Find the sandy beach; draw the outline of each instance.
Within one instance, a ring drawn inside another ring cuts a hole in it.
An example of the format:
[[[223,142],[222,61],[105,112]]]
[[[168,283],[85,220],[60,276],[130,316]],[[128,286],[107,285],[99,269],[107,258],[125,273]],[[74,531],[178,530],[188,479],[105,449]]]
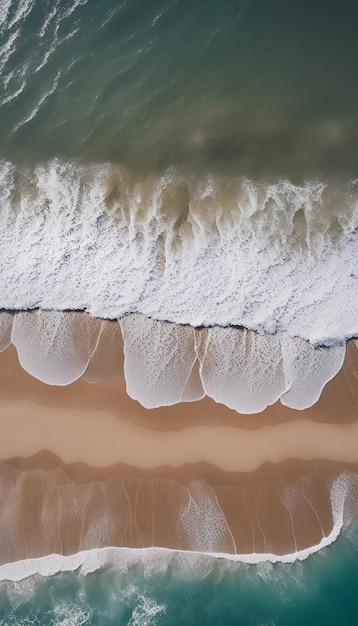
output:
[[[80,462],[97,467],[105,467],[121,463],[146,470],[165,466],[178,467],[199,462],[207,463],[227,472],[255,472],[264,462],[279,463],[288,459],[307,460],[321,459],[358,464],[358,421],[347,424],[325,424],[303,419],[263,427],[253,430],[218,424],[196,425],[173,431],[159,431],[136,424],[105,411],[98,410],[92,413],[87,410],[38,406],[32,402],[20,401],[0,401],[1,427],[0,458],[3,460],[17,456],[32,456],[42,450],[50,450],[66,463]]]
[[[0,355],[1,376],[0,387],[0,479],[3,507],[0,557],[2,563],[59,552],[65,554],[108,546],[144,547],[155,546],[208,552],[288,554],[318,544],[333,528],[331,492],[334,481],[345,471],[355,474],[358,467],[358,417],[353,385],[356,379],[358,351],[353,343],[348,350],[344,367],[337,377],[328,384],[317,404],[304,412],[292,410],[277,403],[259,415],[241,415],[207,398],[198,402],[147,410],[127,396],[123,379],[92,384],[80,380],[66,387],[48,386],[33,378],[20,367],[13,346]]]

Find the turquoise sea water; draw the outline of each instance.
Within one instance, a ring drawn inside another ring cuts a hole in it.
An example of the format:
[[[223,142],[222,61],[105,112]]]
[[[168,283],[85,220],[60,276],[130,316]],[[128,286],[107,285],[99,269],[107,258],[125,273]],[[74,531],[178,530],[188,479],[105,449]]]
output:
[[[205,560],[195,568],[181,568],[173,564],[156,572],[154,566],[148,569],[139,564],[130,566],[124,571],[111,568],[105,568],[86,575],[76,572],[59,574],[49,578],[33,577],[17,583],[10,582],[0,584],[0,625],[76,626],[80,625],[117,626],[215,626],[271,626],[332,625],[353,626],[358,620],[358,553],[351,536],[339,536],[335,544],[304,561],[291,564],[264,564],[257,566],[232,565],[219,561]]]

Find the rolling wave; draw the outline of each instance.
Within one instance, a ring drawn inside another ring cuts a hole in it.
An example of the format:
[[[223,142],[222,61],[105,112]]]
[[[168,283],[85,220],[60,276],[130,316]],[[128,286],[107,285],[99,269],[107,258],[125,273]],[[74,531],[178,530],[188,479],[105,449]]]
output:
[[[316,345],[332,345],[358,335],[358,293],[357,262],[358,210],[357,180],[337,187],[316,179],[300,187],[282,179],[270,182],[207,176],[200,179],[171,170],[160,176],[150,175],[139,176],[126,168],[112,165],[85,166],[55,160],[33,169],[2,162],[0,169],[0,251],[3,262],[0,271],[0,307],[9,310],[42,309],[67,310],[85,310],[98,317],[116,319],[132,312],[139,312],[154,319],[195,326],[240,326],[263,333],[280,332],[309,341]]]

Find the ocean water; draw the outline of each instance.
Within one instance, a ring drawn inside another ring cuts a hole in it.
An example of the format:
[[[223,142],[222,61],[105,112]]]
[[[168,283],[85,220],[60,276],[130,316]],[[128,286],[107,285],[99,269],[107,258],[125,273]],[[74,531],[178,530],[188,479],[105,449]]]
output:
[[[279,626],[308,624],[351,625],[356,624],[357,608],[357,577],[358,571],[357,528],[348,527],[333,546],[314,555],[305,561],[288,564],[269,564],[253,565],[233,564],[204,557],[191,563],[181,563],[176,560],[158,564],[135,562],[122,568],[104,567],[91,573],[81,572],[60,573],[48,578],[36,575],[19,582],[0,582],[0,623],[6,626],[31,624],[41,626],[67,625],[136,626],[193,625],[197,626],[226,625]]]
[[[56,157],[98,162],[111,161],[152,169],[182,165],[186,168],[220,169],[244,175],[291,176],[355,174],[357,151],[356,115],[358,100],[358,90],[354,80],[358,45],[354,25],[358,9],[349,1],[286,2],[282,0],[227,0],[218,7],[215,0],[152,0],[54,0],[3,0],[1,10],[1,72],[2,76],[0,137],[1,153],[11,160],[36,163]]]
[[[318,344],[330,345],[358,335],[357,239],[358,235],[357,122],[358,89],[353,79],[358,52],[354,26],[358,10],[349,2],[228,1],[169,1],[23,0],[5,1],[0,8],[0,198],[1,308],[13,310],[36,308],[86,310],[96,316],[116,319],[136,310],[152,318],[196,326],[237,325],[263,332],[285,331]]]

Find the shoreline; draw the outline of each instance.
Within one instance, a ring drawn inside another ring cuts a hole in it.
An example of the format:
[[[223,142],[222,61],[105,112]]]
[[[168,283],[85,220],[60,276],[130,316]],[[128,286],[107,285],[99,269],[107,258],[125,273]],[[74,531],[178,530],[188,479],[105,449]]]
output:
[[[70,308],[66,307],[62,308],[47,308],[39,306],[32,306],[28,308],[6,308],[0,306],[0,316],[5,315],[13,316],[23,313],[33,313],[37,312],[50,313],[64,313],[84,315],[88,316],[90,319],[99,323],[117,323],[126,318],[137,314],[142,316],[151,321],[170,325],[190,328],[196,331],[214,329],[229,329],[252,332],[262,336],[273,336],[287,331],[281,330],[275,330],[271,332],[268,330],[259,330],[254,327],[237,324],[226,323],[222,324],[218,322],[203,324],[193,324],[189,322],[181,322],[161,317],[156,317],[141,311],[134,311],[130,310],[118,316],[103,316],[95,314],[85,308]],[[343,343],[358,342],[358,333],[349,335],[341,336],[335,340],[321,343],[311,342],[310,339],[296,335],[289,335],[290,337],[304,341],[315,347],[329,348]]]
[[[29,564],[58,553],[61,564],[78,561],[77,554],[87,553],[86,563],[102,550],[129,551],[131,558],[139,550],[153,550],[190,555],[207,555],[245,562],[290,561],[303,558],[335,540],[343,525],[344,503],[349,483],[356,489],[358,424],[354,393],[345,399],[349,376],[356,380],[355,365],[340,374],[324,391],[322,401],[304,413],[283,407],[277,417],[275,405],[259,416],[243,416],[210,400],[184,404],[148,411],[126,395],[123,381],[90,384],[82,380],[66,387],[50,387],[34,379],[20,368],[14,347],[0,355],[4,372],[0,387],[0,480],[4,494],[4,513],[0,529],[4,542],[0,575],[10,563],[22,563],[19,569],[29,571]],[[332,413],[323,421],[324,407],[332,403],[332,392],[341,411]],[[206,515],[213,525],[207,538],[205,533]],[[353,473],[354,484],[347,476],[346,471]],[[345,420],[340,418],[346,406]]]
[[[187,560],[194,558],[210,558],[245,564],[254,565],[267,562],[272,563],[293,563],[297,560],[301,561],[327,547],[336,541],[343,527],[343,514],[334,521],[334,525],[329,535],[324,537],[319,544],[285,555],[278,555],[270,553],[261,553],[239,554],[204,552],[189,550],[173,549],[161,547],[132,548],[112,546],[83,551],[70,555],[50,554],[42,557],[25,559],[0,565],[0,581],[19,581],[36,574],[44,576],[52,576],[61,572],[75,571],[79,569],[86,575],[106,566],[128,567],[131,563],[138,562],[138,557],[142,557],[151,556],[163,555],[167,557],[167,563],[170,564],[170,557],[180,556]],[[120,559],[123,554],[125,559]]]
[[[188,186],[190,202],[179,193],[175,176],[163,188],[161,176],[135,182],[130,174],[126,185],[120,166],[104,166],[103,176],[93,176],[93,169],[53,159],[24,171],[10,163],[2,163],[5,206],[1,227],[3,232],[2,307],[7,310],[28,310],[40,306],[47,310],[86,310],[99,317],[116,319],[139,309],[143,314],[159,320],[190,324],[195,327],[219,324],[252,328],[259,332],[287,331],[292,337],[299,336],[315,344],[330,345],[358,335],[356,316],[357,286],[355,282],[356,236],[356,210],[353,188],[348,181],[337,187],[341,190],[340,214],[345,215],[337,234],[335,225],[336,215],[330,215],[330,182],[309,180],[297,185],[284,178],[258,182],[256,194],[252,195],[252,181],[238,177],[234,186],[219,183],[216,194],[209,186],[208,194],[202,197],[202,184],[208,185],[207,175]],[[300,212],[311,216],[313,201],[318,217],[309,220],[309,238],[300,227]],[[322,243],[318,208],[320,201],[325,208],[325,237]],[[6,194],[15,176],[21,203]],[[81,185],[82,192],[77,204],[68,190]],[[271,210],[267,211],[265,193],[273,194]],[[173,183],[174,198],[169,204],[167,194]],[[275,237],[276,223],[280,223],[280,238]],[[233,282],[232,267],[240,268]],[[121,193],[128,197],[123,207]],[[284,206],[285,221],[279,220]],[[64,234],[71,232],[70,245]],[[54,235],[57,241],[56,253],[53,249]],[[86,229],[86,243],[80,235]],[[46,266],[39,264],[39,259],[46,259]],[[48,175],[54,182],[47,187]],[[120,194],[118,186],[118,169],[120,173]],[[14,279],[18,288],[13,290]],[[14,232],[15,214],[17,227]],[[106,267],[105,279],[102,271]]]
[[[0,347],[4,350],[13,344],[23,369],[42,382],[55,386],[66,386],[82,378],[90,383],[125,377],[127,394],[148,409],[201,400],[206,396],[240,413],[253,414],[261,412],[279,400],[283,406],[300,410],[314,406],[328,382],[333,379],[343,366],[347,350],[346,343],[327,348],[314,346],[284,333],[268,335],[232,328],[216,328],[196,330],[190,327],[159,322],[138,314],[125,317],[117,323],[105,322],[85,314],[38,311],[18,314],[14,317],[4,312],[0,320],[1,332]],[[349,352],[357,346],[350,341]]]
[[[11,346],[0,354],[0,365],[2,369],[2,375],[0,379],[0,400],[26,400],[41,406],[81,409],[93,412],[100,410],[130,421],[136,424],[148,426],[154,430],[179,430],[186,426],[205,424],[218,424],[240,427],[246,429],[258,429],[265,425],[273,425],[304,418],[317,422],[347,424],[357,420],[358,394],[354,389],[358,379],[358,349],[352,341],[347,347],[346,357],[343,366],[336,376],[325,386],[319,399],[313,406],[302,410],[290,408],[278,401],[261,412],[254,414],[240,413],[206,396],[200,400],[159,407],[154,409],[147,409],[128,395],[124,378],[90,383],[84,377],[66,386],[48,385],[28,374],[20,365],[15,347]]]

